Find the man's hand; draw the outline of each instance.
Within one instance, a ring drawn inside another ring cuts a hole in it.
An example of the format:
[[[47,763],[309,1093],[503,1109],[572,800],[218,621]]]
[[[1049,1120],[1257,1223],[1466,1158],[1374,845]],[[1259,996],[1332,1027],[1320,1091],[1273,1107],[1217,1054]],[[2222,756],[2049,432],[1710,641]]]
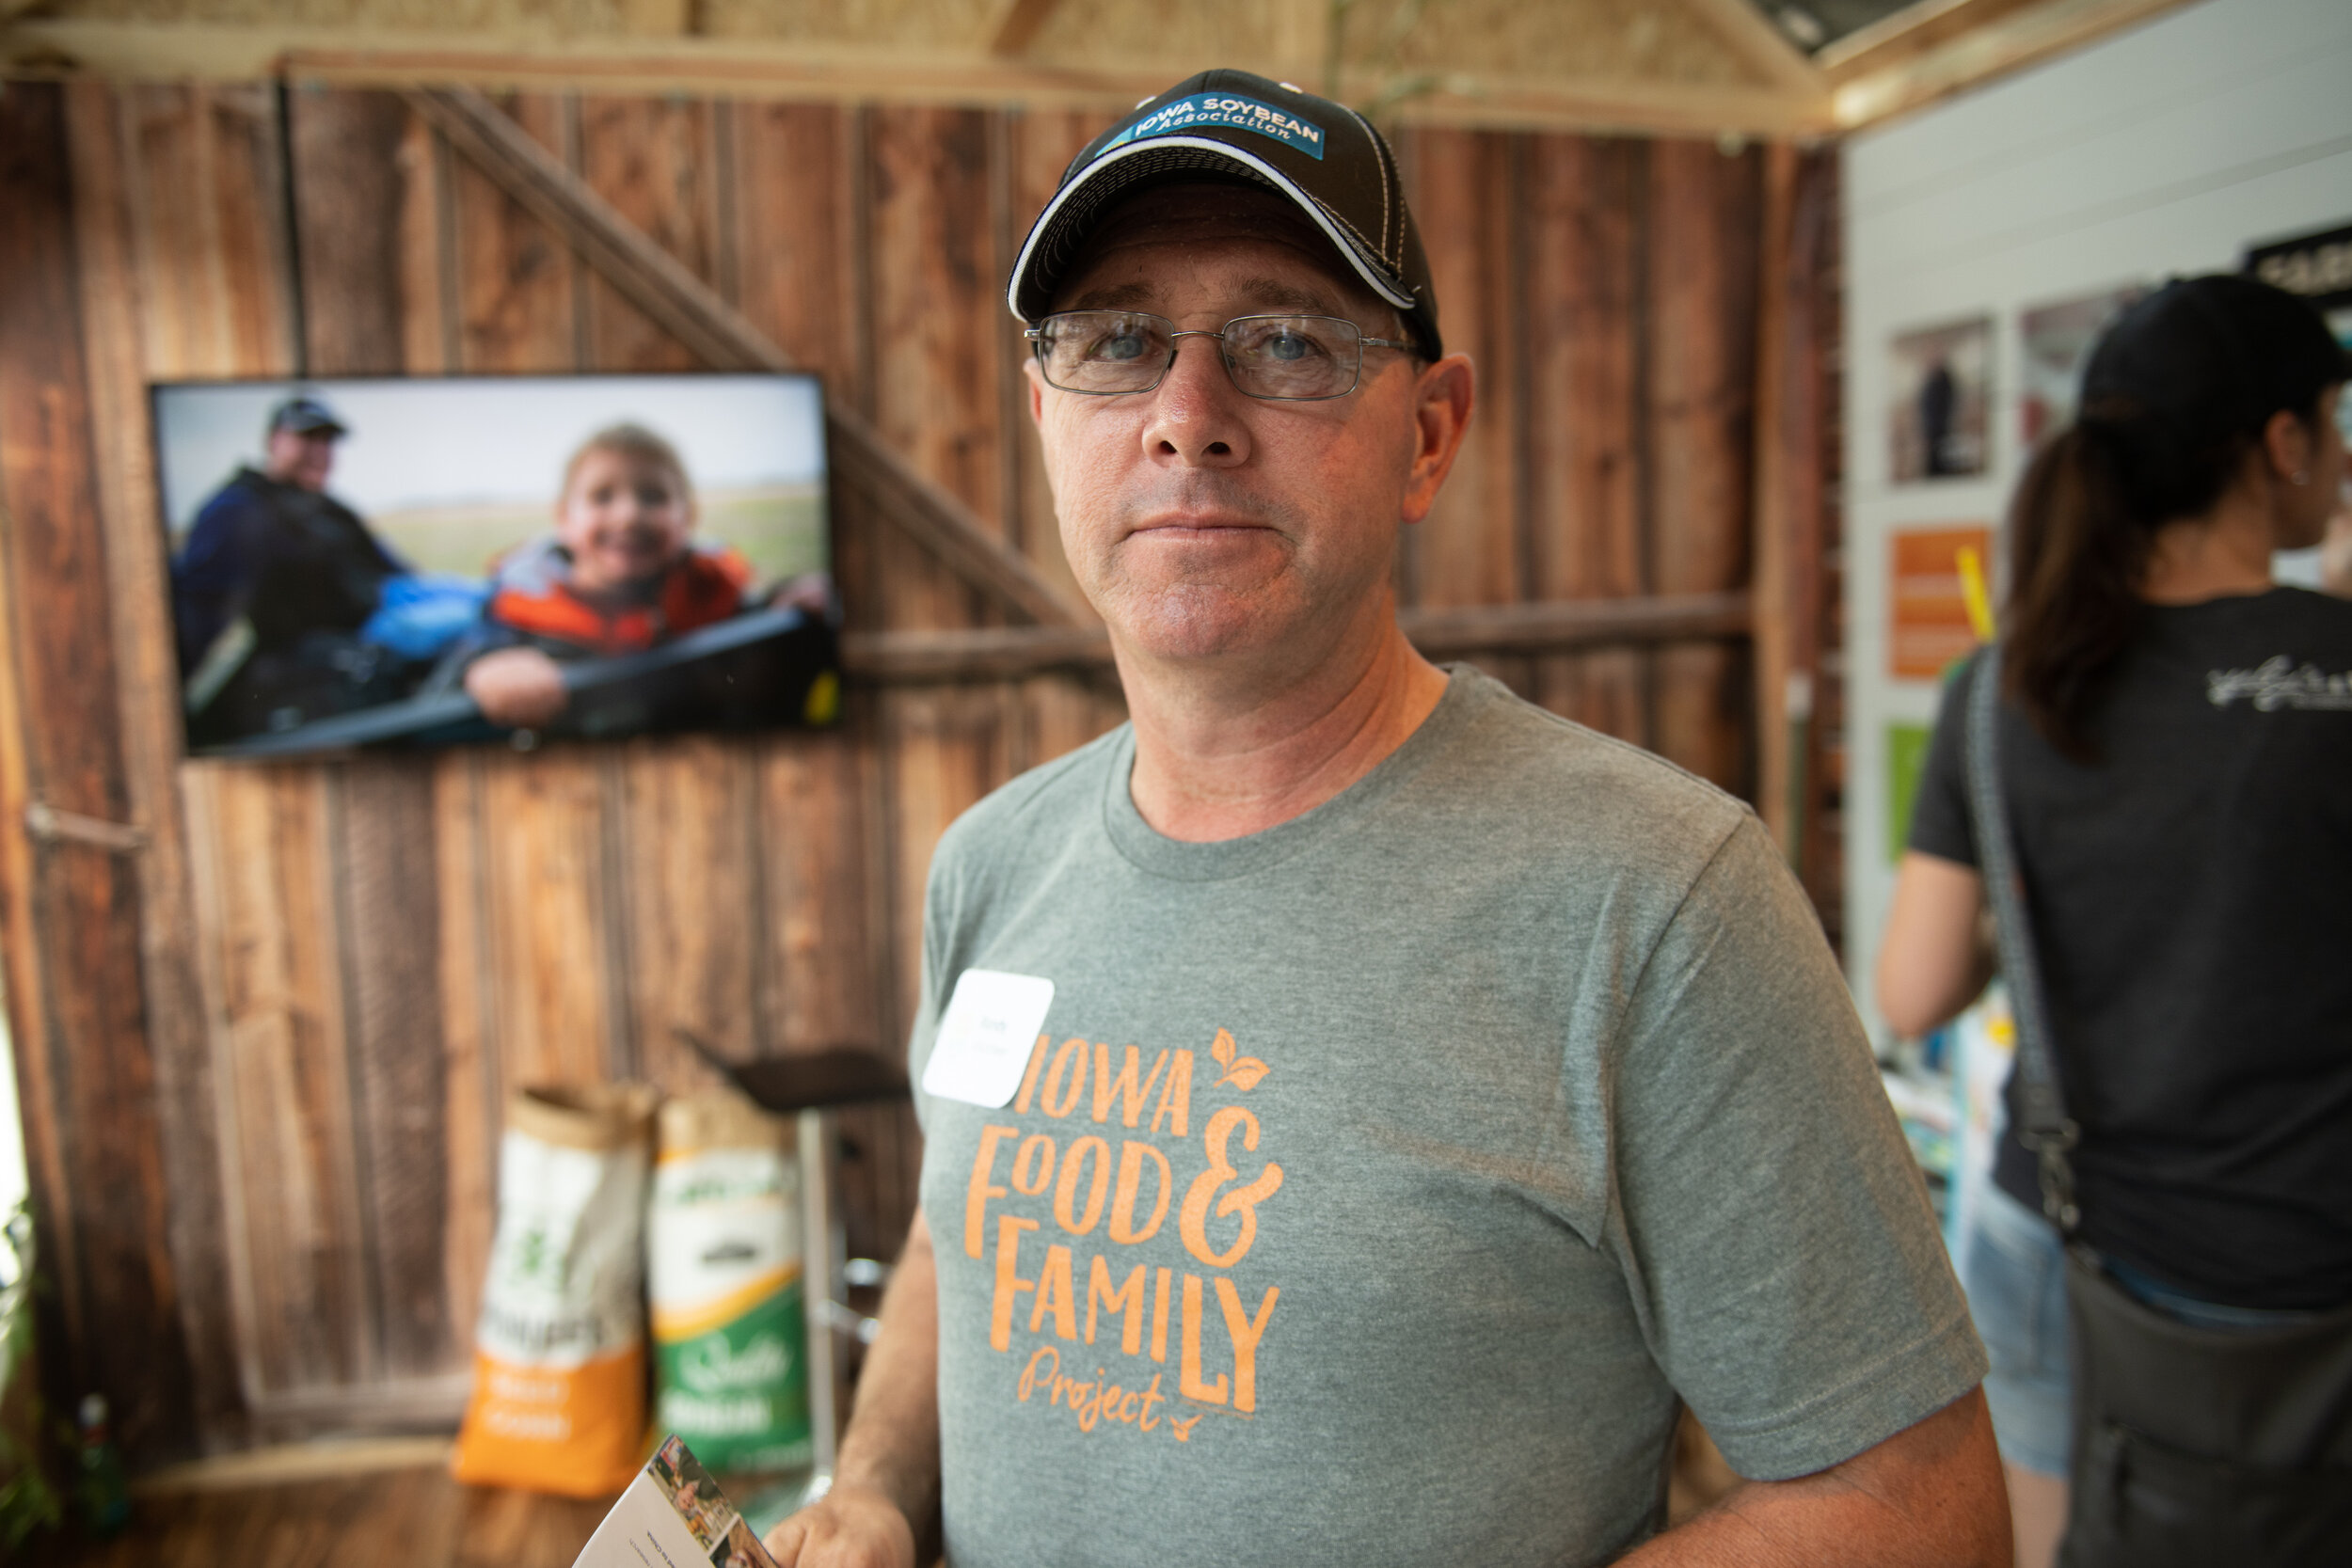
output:
[[[881,1307],[881,1329],[866,1356],[852,1418],[841,1445],[832,1491],[774,1528],[766,1542],[781,1568],[915,1568],[918,1536],[928,1536],[937,1556],[939,1436],[937,1406],[937,1272],[927,1220],[919,1208]]]
[[[915,1568],[915,1545],[912,1527],[896,1503],[877,1487],[838,1484],[816,1503],[793,1514],[771,1532],[766,1544],[781,1568]]]
[[[559,667],[551,657],[537,649],[517,647],[494,651],[474,661],[464,673],[464,689],[494,724],[520,728],[540,728],[561,716],[568,701]]]
[[[1981,1388],[1829,1470],[1783,1481],[1744,1483],[1709,1510],[1620,1560],[1621,1568],[2010,1568],[2013,1545],[2002,1471]]]

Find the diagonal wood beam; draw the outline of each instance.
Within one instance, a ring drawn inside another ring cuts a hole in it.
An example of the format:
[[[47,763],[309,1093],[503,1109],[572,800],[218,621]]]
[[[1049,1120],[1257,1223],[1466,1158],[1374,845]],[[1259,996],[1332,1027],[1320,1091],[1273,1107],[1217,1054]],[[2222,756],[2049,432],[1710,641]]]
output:
[[[1820,58],[1832,88],[1832,112],[1839,131],[1859,129],[1921,107],[2136,25],[2188,3],[2185,0],[1924,0],[1825,48]]]
[[[413,109],[514,199],[547,223],[606,281],[714,370],[792,371],[790,357],[698,277],[613,208],[479,91],[465,87],[419,87],[404,93]],[[1025,559],[989,533],[967,506],[893,451],[870,423],[852,411],[835,407],[828,412],[830,449],[836,475],[975,587],[992,595],[1019,619],[1043,626],[1073,626],[1079,619]]]
[[[1059,0],[1000,0],[990,10],[982,24],[981,43],[987,53],[998,55],[1017,55],[1027,47],[1057,8]]]

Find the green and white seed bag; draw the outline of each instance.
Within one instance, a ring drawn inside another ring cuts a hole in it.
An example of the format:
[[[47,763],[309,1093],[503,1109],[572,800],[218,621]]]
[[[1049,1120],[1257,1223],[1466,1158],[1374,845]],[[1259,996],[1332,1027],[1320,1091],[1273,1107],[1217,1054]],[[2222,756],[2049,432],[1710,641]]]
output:
[[[660,1141],[648,1211],[648,1285],[656,1377],[656,1427],[678,1434],[709,1469],[739,1472],[791,1468],[810,1463],[811,1448],[799,1172],[791,1123],[768,1115],[732,1089],[668,1101],[659,1114]]]

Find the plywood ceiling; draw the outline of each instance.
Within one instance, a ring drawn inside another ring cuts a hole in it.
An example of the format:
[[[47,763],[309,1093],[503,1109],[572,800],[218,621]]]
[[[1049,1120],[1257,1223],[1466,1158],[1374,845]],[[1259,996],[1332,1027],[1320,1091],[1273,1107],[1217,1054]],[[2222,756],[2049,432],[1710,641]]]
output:
[[[1410,120],[1805,138],[1873,121],[2165,8],[2180,0],[0,0],[0,72],[18,75],[202,76],[516,85],[1123,106],[1191,69],[1234,64],[1331,92],[1382,116]]]

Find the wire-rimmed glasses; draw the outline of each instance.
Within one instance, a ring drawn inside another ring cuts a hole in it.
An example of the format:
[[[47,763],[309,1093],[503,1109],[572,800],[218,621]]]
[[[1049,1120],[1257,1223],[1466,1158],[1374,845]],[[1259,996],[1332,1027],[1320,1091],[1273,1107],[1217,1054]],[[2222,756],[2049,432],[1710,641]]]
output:
[[[1290,401],[1319,401],[1343,396],[1359,385],[1364,346],[1412,350],[1410,342],[1369,337],[1346,319],[1312,314],[1249,315],[1232,319],[1218,331],[1181,330],[1168,319],[1151,313],[1116,310],[1073,310],[1047,315],[1026,332],[1047,383],[1065,391],[1104,396],[1152,391],[1174,362],[1178,340],[1195,336],[1217,339],[1228,375],[1237,389],[1255,398]]]

